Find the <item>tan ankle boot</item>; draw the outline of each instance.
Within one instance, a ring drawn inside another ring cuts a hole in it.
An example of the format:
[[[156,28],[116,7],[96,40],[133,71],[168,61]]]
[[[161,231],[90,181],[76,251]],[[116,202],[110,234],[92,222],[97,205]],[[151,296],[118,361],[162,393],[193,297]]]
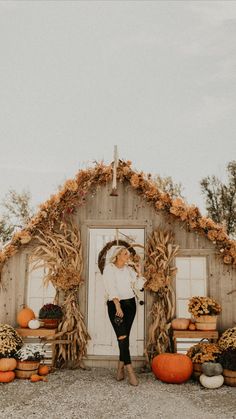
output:
[[[118,364],[117,373],[116,377],[117,381],[120,381],[124,379],[124,363],[123,361],[119,361]]]
[[[139,384],[138,380],[132,366],[132,364],[128,364],[127,366],[126,364],[126,370],[128,374],[128,380],[131,385],[136,386]]]

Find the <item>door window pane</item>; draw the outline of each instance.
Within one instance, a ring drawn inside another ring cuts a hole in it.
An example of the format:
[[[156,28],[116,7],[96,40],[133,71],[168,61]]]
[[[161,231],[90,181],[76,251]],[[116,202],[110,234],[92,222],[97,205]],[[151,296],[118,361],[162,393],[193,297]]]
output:
[[[188,311],[188,306],[189,298],[196,296],[206,296],[206,261],[205,257],[176,257],[176,266],[178,270],[176,277],[176,315],[179,317],[192,317]]]

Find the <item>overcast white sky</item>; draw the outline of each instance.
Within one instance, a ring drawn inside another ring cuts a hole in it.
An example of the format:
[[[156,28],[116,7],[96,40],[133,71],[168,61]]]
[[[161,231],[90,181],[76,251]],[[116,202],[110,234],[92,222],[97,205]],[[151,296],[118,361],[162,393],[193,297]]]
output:
[[[227,162],[236,158],[236,117],[236,2],[226,1],[59,1],[0,1],[0,200],[10,187],[20,192],[25,188],[31,190],[34,205],[46,200],[66,179],[75,175],[79,169],[91,165],[94,160],[111,162],[114,144],[118,145],[120,158],[132,160],[134,168],[164,176],[171,175],[176,182],[182,182],[187,200],[202,207],[199,182],[202,177],[213,173],[223,178]]]

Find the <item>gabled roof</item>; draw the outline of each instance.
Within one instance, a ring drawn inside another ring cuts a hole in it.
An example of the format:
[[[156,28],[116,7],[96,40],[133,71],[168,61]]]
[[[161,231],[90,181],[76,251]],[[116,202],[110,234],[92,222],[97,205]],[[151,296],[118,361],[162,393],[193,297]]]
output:
[[[74,179],[67,180],[64,185],[57,194],[52,195],[49,200],[40,205],[38,213],[33,217],[24,229],[14,234],[10,243],[6,245],[0,253],[0,271],[6,261],[19,250],[21,246],[30,242],[39,231],[51,230],[57,225],[64,221],[86,201],[86,196],[99,185],[104,185],[112,180],[112,163],[108,165],[101,163],[96,163],[94,167],[79,171]],[[146,175],[142,172],[138,172],[132,169],[130,161],[120,161],[117,170],[117,178],[120,182],[127,180],[135,190],[146,201],[151,203],[157,212],[162,211],[185,223],[187,228],[205,236],[214,244],[221,255],[225,264],[231,264],[236,266],[236,241],[230,239],[226,233],[222,225],[215,223],[212,219],[202,216],[198,208],[193,205],[189,206],[180,198],[173,199],[168,193],[161,192],[156,186],[150,175]]]

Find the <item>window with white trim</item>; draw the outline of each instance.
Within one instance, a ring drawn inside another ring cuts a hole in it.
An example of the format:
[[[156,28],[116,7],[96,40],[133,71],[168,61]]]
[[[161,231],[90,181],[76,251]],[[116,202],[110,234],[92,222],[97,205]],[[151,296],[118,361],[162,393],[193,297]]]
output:
[[[29,271],[28,286],[27,304],[34,312],[36,316],[38,316],[40,308],[45,304],[49,303],[53,303],[54,298],[56,293],[56,291],[51,282],[46,287],[43,280],[45,276],[46,272],[45,268],[39,268],[32,271]]]
[[[188,318],[192,316],[188,311],[188,302],[190,297],[197,296],[206,296],[206,257],[196,257],[192,256],[190,257],[176,257],[176,266],[178,269],[176,277],[176,317],[186,317]]]

